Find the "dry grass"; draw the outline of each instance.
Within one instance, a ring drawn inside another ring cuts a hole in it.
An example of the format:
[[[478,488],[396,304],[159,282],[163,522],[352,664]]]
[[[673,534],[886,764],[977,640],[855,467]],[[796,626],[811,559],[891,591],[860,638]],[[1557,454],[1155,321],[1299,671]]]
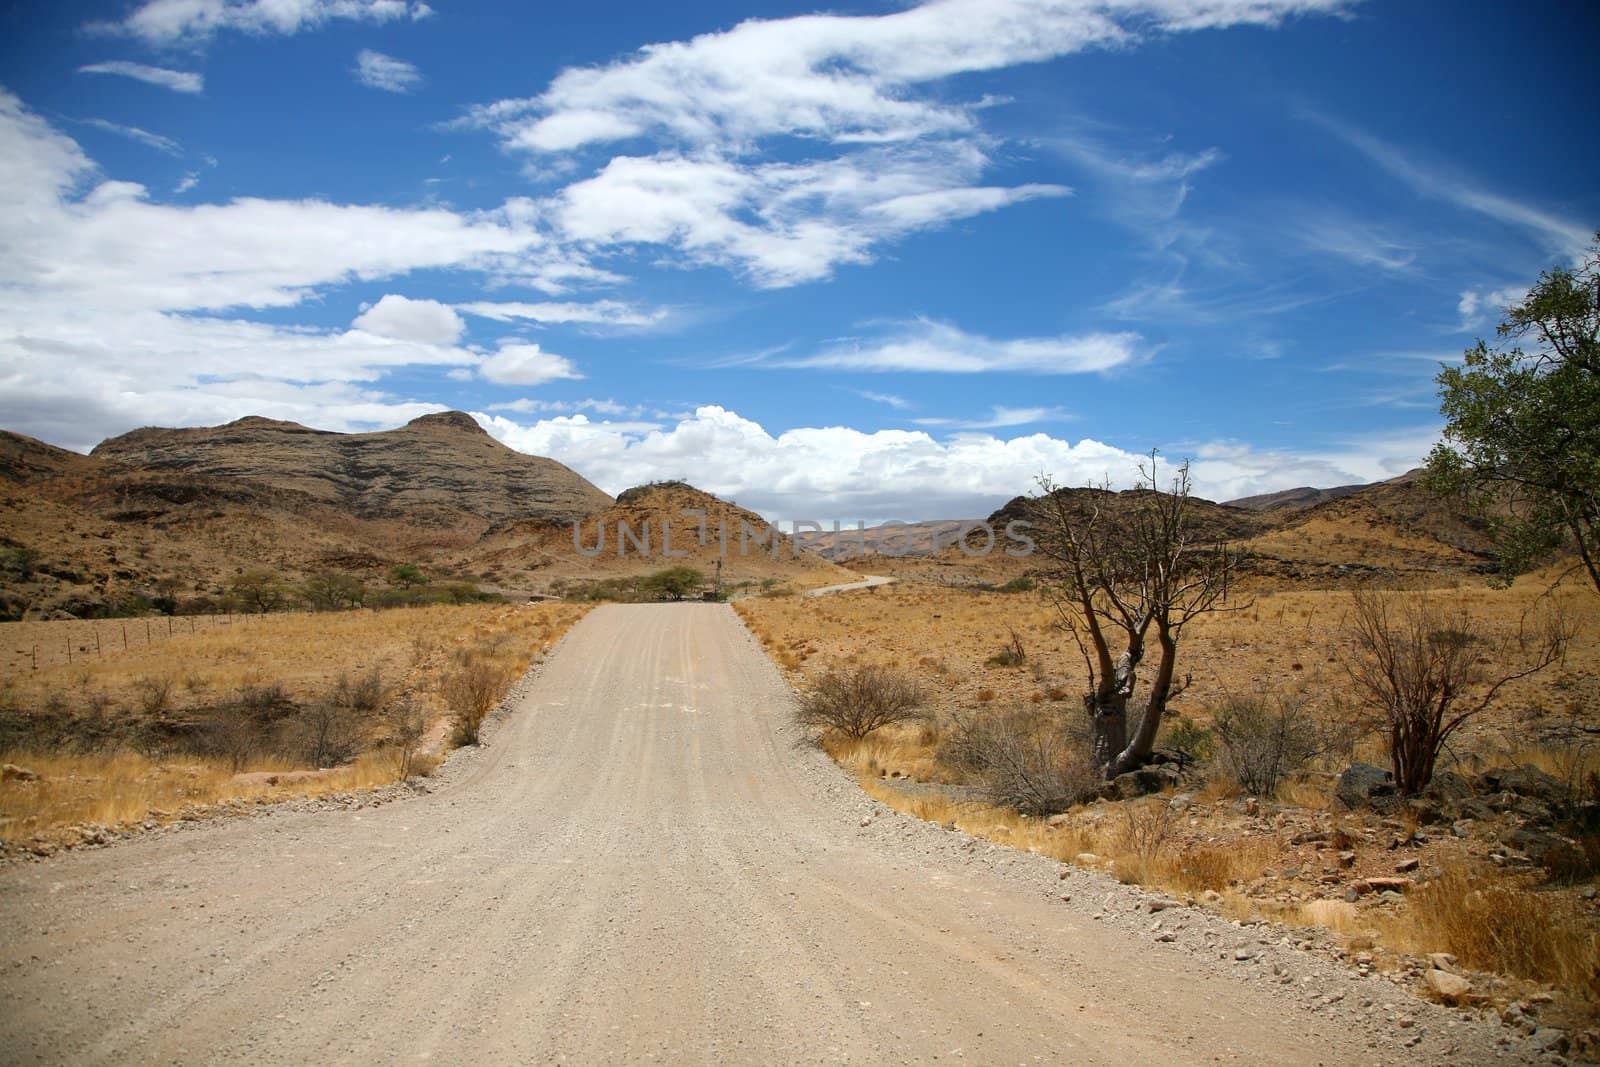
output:
[[[1529,876],[1506,875],[1460,856],[1443,868],[1442,875],[1410,894],[1403,912],[1380,928],[1383,938],[1414,952],[1450,952],[1465,966],[1547,983],[1600,1005],[1600,926],[1583,903],[1570,895],[1539,887]]]
[[[122,725],[154,717],[204,717],[243,692],[273,692],[308,709],[351,696],[349,690],[381,677],[383,699],[390,705],[409,704],[428,727],[421,733],[442,738],[441,723],[452,709],[439,687],[446,663],[466,661],[484,665],[497,679],[491,706],[540,651],[556,641],[587,609],[581,605],[553,603],[514,607],[502,605],[437,606],[389,611],[276,615],[252,620],[247,626],[209,628],[85,663],[63,664],[10,677],[0,695],[0,715],[10,721],[13,736],[25,736],[28,717],[51,710],[71,723]],[[398,746],[394,718],[374,707],[356,759],[325,772],[295,774],[312,768],[296,756],[241,748],[238,761],[179,753],[139,754],[123,750],[69,751],[29,743],[0,755],[0,761],[18,764],[40,777],[0,782],[0,840],[70,842],[74,825],[131,825],[235,798],[282,798],[377,786],[409,773],[425,773],[439,758],[438,748],[419,735]],[[285,772],[277,785],[265,783],[254,772]],[[399,733],[417,734],[414,722]]]

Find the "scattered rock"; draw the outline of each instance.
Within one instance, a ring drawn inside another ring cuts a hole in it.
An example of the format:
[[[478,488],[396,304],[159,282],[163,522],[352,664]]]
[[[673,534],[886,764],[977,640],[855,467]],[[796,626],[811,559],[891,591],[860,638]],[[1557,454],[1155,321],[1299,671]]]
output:
[[[1100,856],[1091,852],[1083,852],[1078,854],[1074,857],[1074,861],[1077,865],[1084,866],[1094,866],[1100,862]]]
[[[1412,857],[1399,861],[1395,866],[1395,870],[1399,873],[1405,873],[1416,871],[1420,866],[1420,858]]]
[[[1551,1027],[1539,1027],[1529,1038],[1529,1046],[1537,1052],[1549,1054],[1564,1054],[1570,1045],[1566,1033],[1562,1030]]]
[[[35,771],[11,763],[7,763],[0,767],[0,780],[9,781],[35,781],[39,779],[39,775]]]
[[[1458,1004],[1464,1001],[1471,992],[1471,984],[1464,977],[1433,967],[1424,976],[1425,983],[1434,996],[1445,1003]]]
[[[1530,765],[1524,765],[1519,767],[1490,769],[1479,775],[1476,784],[1479,791],[1486,793],[1500,793],[1509,792],[1519,796],[1532,798],[1549,805],[1558,805],[1566,800],[1568,790],[1560,780]]]

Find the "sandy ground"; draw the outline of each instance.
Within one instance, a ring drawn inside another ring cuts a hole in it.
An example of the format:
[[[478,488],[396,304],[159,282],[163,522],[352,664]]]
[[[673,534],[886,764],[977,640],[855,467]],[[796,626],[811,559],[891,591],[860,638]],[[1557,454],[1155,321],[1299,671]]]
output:
[[[790,728],[791,693],[726,605],[603,606],[588,615],[520,688],[483,749],[453,757],[434,793],[364,810],[293,812],[164,830],[123,846],[0,869],[0,1059],[9,1062],[923,1062],[955,1058],[977,1063],[1462,1063],[1494,1059],[1497,1030],[1296,951],[1271,928],[1235,926],[1191,908],[1146,913],[1140,891],[887,811]]]

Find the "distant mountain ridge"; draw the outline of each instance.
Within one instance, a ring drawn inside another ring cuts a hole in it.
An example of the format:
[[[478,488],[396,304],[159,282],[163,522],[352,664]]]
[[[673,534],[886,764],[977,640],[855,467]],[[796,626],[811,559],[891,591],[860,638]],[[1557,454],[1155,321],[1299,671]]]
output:
[[[1301,487],[1226,501],[1224,505],[1255,511],[1270,511],[1286,508],[1305,508],[1341,498],[1361,491],[1376,483],[1361,483],[1322,489],[1311,487]]]

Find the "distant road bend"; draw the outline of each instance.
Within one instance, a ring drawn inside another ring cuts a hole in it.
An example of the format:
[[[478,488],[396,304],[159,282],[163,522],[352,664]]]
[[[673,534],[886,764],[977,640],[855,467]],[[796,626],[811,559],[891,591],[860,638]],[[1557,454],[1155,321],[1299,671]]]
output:
[[[1360,1026],[1304,1008],[1297,989],[1238,977],[1236,964],[1154,943],[1144,915],[1135,929],[1096,921],[1092,904],[1060,902],[1054,864],[881,811],[844,774],[792,734],[788,687],[726,605],[603,606],[584,618],[530,683],[485,750],[451,765],[436,793],[361,811],[284,812],[153,834],[126,845],[0,869],[0,1058],[7,1062],[505,1063],[724,1062],[739,1063],[920,1062],[957,1057],[973,1063],[1419,1062],[1395,1040],[1370,1049]]]

